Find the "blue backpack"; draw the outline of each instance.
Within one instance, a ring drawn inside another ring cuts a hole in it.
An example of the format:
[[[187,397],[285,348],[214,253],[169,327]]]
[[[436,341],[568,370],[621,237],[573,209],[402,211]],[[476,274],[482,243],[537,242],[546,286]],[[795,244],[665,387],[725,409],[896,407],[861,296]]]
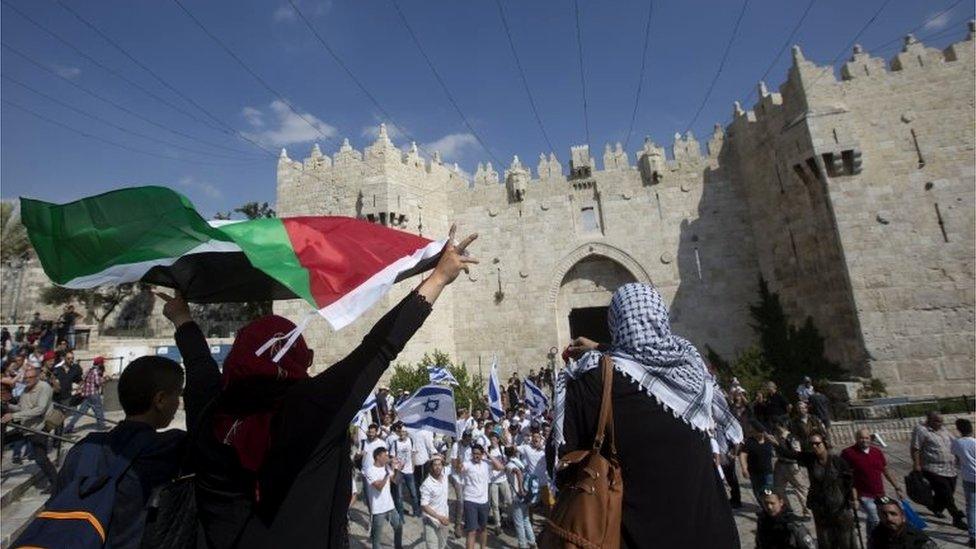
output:
[[[103,547],[106,541],[114,507],[118,480],[127,472],[135,458],[152,443],[154,431],[148,430],[140,433],[127,445],[123,454],[115,454],[109,447],[107,433],[91,433],[78,443],[76,450],[81,453],[77,461],[78,469],[72,481],[51,497],[45,505],[14,543],[13,548],[40,548],[49,549],[72,548],[82,549]]]

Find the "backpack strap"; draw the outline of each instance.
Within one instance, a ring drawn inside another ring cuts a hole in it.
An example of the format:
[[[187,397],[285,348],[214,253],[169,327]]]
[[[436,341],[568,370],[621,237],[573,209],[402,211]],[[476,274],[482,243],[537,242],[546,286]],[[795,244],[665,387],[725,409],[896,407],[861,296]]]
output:
[[[601,405],[597,427],[596,435],[594,438],[593,449],[597,451],[601,450],[604,441],[608,433],[610,434],[611,456],[616,457],[613,422],[612,391],[614,366],[612,360],[608,354],[604,354],[601,360],[601,364],[603,377],[603,387],[601,401]]]

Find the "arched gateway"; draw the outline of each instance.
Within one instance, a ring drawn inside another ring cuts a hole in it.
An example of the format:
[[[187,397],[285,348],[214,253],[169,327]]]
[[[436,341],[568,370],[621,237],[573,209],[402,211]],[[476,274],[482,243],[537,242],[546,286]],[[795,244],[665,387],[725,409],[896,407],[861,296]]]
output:
[[[550,296],[551,305],[554,310],[557,340],[562,344],[577,336],[586,336],[600,341],[609,343],[606,321],[607,307],[614,291],[623,284],[634,282],[652,282],[646,272],[632,257],[618,249],[602,243],[591,243],[578,248],[564,258],[558,265],[554,273]]]

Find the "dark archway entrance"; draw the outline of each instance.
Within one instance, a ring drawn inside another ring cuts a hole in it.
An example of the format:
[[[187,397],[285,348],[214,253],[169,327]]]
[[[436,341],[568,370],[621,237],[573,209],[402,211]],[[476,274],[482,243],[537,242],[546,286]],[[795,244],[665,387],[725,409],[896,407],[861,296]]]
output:
[[[569,314],[570,332],[570,337],[575,338],[581,336],[586,337],[601,343],[610,344],[610,334],[608,329],[607,318],[608,307],[588,307],[572,309]]]

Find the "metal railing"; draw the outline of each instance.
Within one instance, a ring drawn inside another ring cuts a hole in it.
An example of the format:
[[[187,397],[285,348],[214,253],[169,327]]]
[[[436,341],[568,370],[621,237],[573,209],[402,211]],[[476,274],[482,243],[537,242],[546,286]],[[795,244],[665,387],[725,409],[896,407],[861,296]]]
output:
[[[93,413],[89,412],[81,412],[78,408],[66,405],[60,403],[54,402],[53,405],[59,409],[64,410],[66,413],[65,419],[71,417],[67,414],[79,414],[87,416],[93,418],[98,419],[98,416]],[[103,417],[103,421],[112,425],[118,425],[119,422]]]
[[[53,433],[46,432],[28,427],[15,423],[8,423],[8,427],[27,432],[32,434],[47,437],[62,442],[73,444],[77,443],[80,439],[71,438]],[[60,454],[60,446],[59,448],[59,456]]]

